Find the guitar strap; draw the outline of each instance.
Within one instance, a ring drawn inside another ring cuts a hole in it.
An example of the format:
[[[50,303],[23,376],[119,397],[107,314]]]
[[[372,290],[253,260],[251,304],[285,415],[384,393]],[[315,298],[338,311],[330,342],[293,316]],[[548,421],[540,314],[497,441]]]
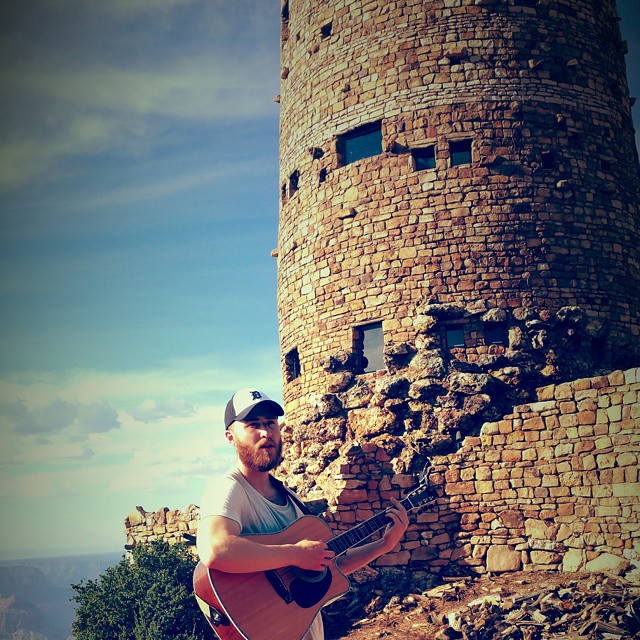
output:
[[[290,490],[278,479],[271,475],[270,477],[275,486],[282,490],[285,494],[289,496],[291,499],[302,512],[303,514],[308,515],[313,515],[312,511]]]

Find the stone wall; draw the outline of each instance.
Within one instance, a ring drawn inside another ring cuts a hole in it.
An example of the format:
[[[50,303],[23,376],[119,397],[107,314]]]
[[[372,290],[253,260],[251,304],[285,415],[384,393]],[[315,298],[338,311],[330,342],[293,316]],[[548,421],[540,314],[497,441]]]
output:
[[[560,569],[564,571],[618,569],[631,563],[640,568],[640,485],[638,475],[640,451],[640,368],[538,389],[538,402],[519,406],[502,420],[484,424],[479,437],[468,437],[456,454],[434,458],[434,480],[443,486],[444,497],[437,511],[418,516],[419,521],[433,524],[425,542],[439,565],[452,559],[479,572],[515,570]]]
[[[535,389],[548,383],[585,377],[603,365],[598,356],[604,345],[602,324],[579,307],[564,307],[555,313],[519,308],[512,310],[489,308],[483,300],[465,304],[418,304],[412,319],[415,341],[387,344],[384,351],[385,370],[358,375],[353,351],[327,351],[319,362],[324,374],[323,385],[307,398],[306,411],[288,418],[282,435],[287,443],[282,471],[292,486],[305,495],[318,485],[323,492],[330,479],[322,477],[330,467],[350,466],[353,455],[349,443],[382,449],[394,473],[416,472],[433,454],[453,452],[465,435],[477,435],[482,424],[500,418],[514,406],[535,397]],[[454,325],[464,334],[464,346],[456,347],[447,346],[447,329]],[[495,344],[486,338],[490,327],[501,328],[502,339]]]
[[[518,406],[501,420],[485,423],[478,436],[467,436],[456,453],[432,457],[429,479],[440,495],[437,504],[418,514],[399,548],[376,561],[376,569],[383,572],[408,567],[416,575],[432,572],[474,572],[551,569],[565,571],[611,569],[619,571],[640,566],[640,484],[637,471],[640,454],[640,369],[632,369],[540,388],[535,402]],[[416,482],[416,474],[397,472],[381,441],[364,440],[346,442],[340,458],[329,465],[311,496],[328,500],[326,516],[337,530],[346,530],[386,506],[390,497],[399,497]],[[157,537],[174,541],[196,531],[198,508],[192,504],[183,511],[164,509],[149,513],[137,506],[125,521],[128,547]]]
[[[136,506],[125,519],[126,549],[130,551],[135,545],[145,543],[154,540],[162,539],[172,544],[186,541],[185,534],[196,535],[199,513],[199,506],[192,504],[181,510],[175,509],[161,508],[156,511],[146,511],[142,506]]]

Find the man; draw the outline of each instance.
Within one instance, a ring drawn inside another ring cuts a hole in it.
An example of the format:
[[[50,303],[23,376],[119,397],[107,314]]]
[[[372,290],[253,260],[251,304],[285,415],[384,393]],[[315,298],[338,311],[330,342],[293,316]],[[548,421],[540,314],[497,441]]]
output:
[[[313,571],[322,571],[335,556],[324,541],[302,540],[294,544],[267,545],[242,537],[247,534],[272,533],[280,531],[301,516],[302,512],[288,491],[268,473],[280,464],[282,445],[278,417],[284,414],[282,407],[259,390],[243,389],[235,394],[227,404],[225,412],[225,436],[236,449],[238,465],[223,478],[215,480],[208,488],[202,501],[197,539],[197,549],[202,563],[207,567],[230,573],[256,572],[291,566]],[[347,575],[364,566],[395,547],[403,536],[408,524],[408,514],[399,501],[392,499],[394,507],[387,512],[392,520],[379,540],[351,549],[337,559],[336,563],[341,572]],[[309,640],[323,640],[322,617],[318,614],[305,638]]]

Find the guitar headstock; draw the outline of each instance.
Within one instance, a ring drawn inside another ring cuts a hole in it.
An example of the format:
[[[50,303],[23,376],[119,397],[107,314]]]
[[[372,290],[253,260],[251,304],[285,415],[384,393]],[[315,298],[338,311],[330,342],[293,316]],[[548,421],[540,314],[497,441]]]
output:
[[[428,503],[433,502],[438,498],[438,496],[434,489],[430,487],[426,478],[422,478],[419,484],[408,493],[401,501],[407,510],[410,511],[418,508]]]

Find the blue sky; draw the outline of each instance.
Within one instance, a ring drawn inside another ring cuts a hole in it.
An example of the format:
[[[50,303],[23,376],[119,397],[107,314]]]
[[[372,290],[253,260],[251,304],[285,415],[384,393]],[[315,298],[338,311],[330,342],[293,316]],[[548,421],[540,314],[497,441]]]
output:
[[[278,174],[277,169],[278,107],[272,99],[279,93],[279,1],[272,0],[6,0],[0,10],[0,390],[0,558],[122,549],[124,516],[138,503],[149,510],[198,503],[206,479],[234,459],[220,425],[225,400],[239,387],[255,384],[279,398],[281,387],[275,296],[276,264],[270,253],[277,243]],[[623,32],[631,46],[627,60],[633,95],[640,95],[638,1],[619,0]]]

